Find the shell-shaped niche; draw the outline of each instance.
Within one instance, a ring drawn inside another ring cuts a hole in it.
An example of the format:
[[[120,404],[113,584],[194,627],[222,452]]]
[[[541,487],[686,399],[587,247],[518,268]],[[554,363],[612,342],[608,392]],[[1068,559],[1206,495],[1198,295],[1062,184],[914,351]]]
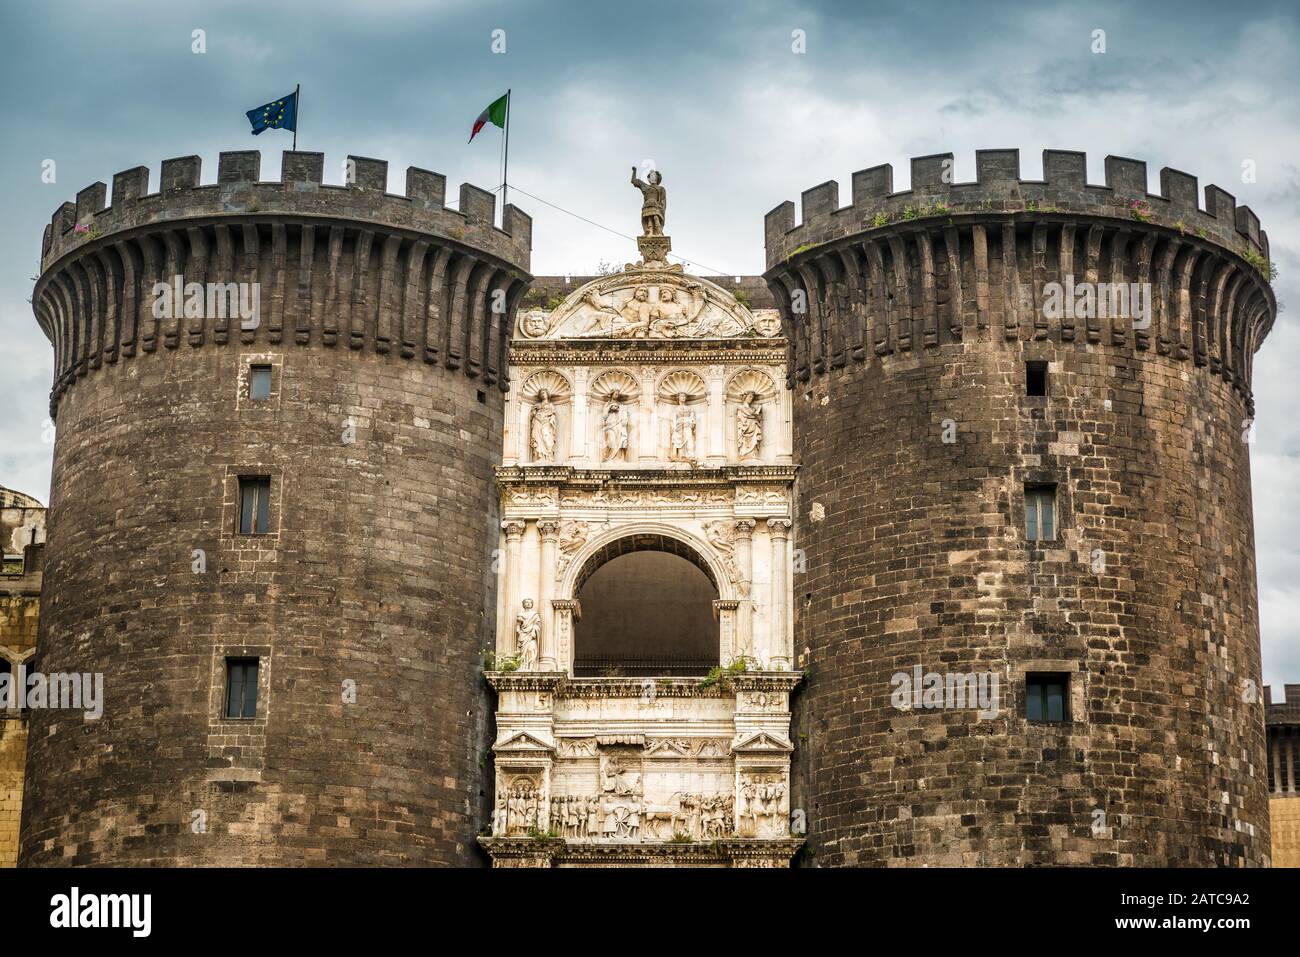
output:
[[[675,402],[678,396],[684,394],[689,402],[701,400],[707,395],[707,388],[705,382],[697,373],[687,370],[678,370],[668,374],[660,380],[657,391],[659,398],[666,401]]]
[[[612,370],[602,374],[593,382],[590,390],[592,397],[603,402],[616,398],[623,402],[639,397],[640,389],[637,380],[630,374],[621,370]]]
[[[542,392],[546,392],[551,402],[563,402],[568,401],[572,394],[572,389],[567,379],[557,371],[547,369],[539,371],[528,377],[521,390],[521,398],[528,403],[533,403],[538,400]]]
[[[744,369],[734,375],[728,384],[726,394],[728,399],[737,402],[743,401],[746,395],[753,394],[760,400],[770,399],[777,394],[777,389],[771,378],[765,373],[756,369]]]

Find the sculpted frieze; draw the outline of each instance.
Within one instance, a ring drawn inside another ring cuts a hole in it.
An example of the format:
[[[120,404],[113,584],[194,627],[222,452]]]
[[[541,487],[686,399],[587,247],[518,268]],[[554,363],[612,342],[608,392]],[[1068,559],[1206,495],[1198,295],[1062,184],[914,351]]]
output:
[[[522,339],[711,339],[745,337],[772,338],[780,334],[779,316],[774,309],[753,313],[722,288],[705,279],[666,269],[649,268],[628,270],[587,284],[572,293],[551,313],[533,310],[522,313],[517,328]]]

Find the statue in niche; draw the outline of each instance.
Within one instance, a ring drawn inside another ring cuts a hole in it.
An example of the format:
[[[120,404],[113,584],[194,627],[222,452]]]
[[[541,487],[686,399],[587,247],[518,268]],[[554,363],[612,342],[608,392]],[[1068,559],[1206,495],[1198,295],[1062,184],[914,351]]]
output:
[[[530,429],[530,440],[533,462],[549,462],[554,460],[557,437],[557,416],[554,405],[550,401],[548,390],[540,390],[537,403],[532,410]]]
[[[626,409],[621,405],[620,396],[615,395],[606,406],[602,427],[603,439],[602,462],[620,459],[626,462],[628,446],[629,418]]]
[[[762,439],[762,404],[756,402],[757,397],[756,393],[751,392],[746,394],[742,404],[737,410],[736,420],[737,449],[739,458],[757,457]]]
[[[539,614],[533,610],[534,602],[530,597],[522,600],[522,612],[516,617],[516,648],[520,663],[519,671],[533,671],[536,665],[538,654],[538,645],[541,629],[541,619]]]
[[[677,404],[671,422],[670,445],[669,459],[675,461],[693,462],[695,458],[697,416],[689,407],[685,393],[678,393]]]
[[[644,236],[663,236],[666,216],[666,189],[661,185],[662,177],[659,171],[654,169],[650,170],[647,175],[648,182],[642,181],[637,175],[637,168],[632,166],[631,183],[642,192],[643,202],[641,216]]]

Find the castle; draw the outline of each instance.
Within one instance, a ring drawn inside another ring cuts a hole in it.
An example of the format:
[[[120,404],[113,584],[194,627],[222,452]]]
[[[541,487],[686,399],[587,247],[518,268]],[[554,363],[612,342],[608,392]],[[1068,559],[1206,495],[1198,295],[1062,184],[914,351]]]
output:
[[[1016,151],[980,151],[975,183],[953,183],[951,155],[913,159],[910,191],[894,192],[888,165],[855,173],[848,207],[828,182],[767,214],[765,276],[704,279],[670,263],[662,177],[632,178],[643,197],[640,261],[579,282],[530,275],[531,219],[472,185],[448,208],[443,176],[412,167],[403,196],[388,194],[386,163],[349,156],[344,186],[324,185],[321,153],[285,152],[279,182],[261,182],[258,153],[222,153],[215,184],[202,184],[197,156],[164,161],[157,194],[140,167],[81,191],[46,228],[33,309],[56,354],[50,410],[57,423],[37,666],[44,672],[103,673],[106,705],[97,720],[56,708],[32,709],[19,860],[24,864],[683,866],[1021,865],[1267,866],[1269,802],[1250,493],[1251,358],[1276,318],[1266,235],[1229,193],[1167,168],[1150,195],[1144,163],[1107,157],[1105,185],[1087,184],[1083,154],[1046,151],[1043,181],[1021,180]]]

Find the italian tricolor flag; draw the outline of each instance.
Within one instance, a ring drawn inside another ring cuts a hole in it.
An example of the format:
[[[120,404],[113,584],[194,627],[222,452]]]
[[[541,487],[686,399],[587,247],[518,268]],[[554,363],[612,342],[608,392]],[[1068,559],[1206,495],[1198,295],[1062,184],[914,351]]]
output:
[[[493,102],[480,114],[474,122],[469,143],[476,136],[485,125],[490,122],[501,129],[505,127],[509,94],[505,94]]]

